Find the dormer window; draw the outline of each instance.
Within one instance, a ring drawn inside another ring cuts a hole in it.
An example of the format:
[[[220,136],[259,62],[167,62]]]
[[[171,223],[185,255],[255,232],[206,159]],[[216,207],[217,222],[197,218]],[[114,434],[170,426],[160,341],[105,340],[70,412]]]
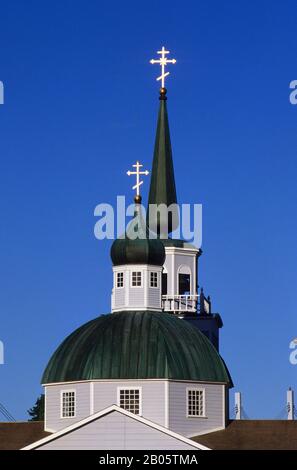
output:
[[[150,287],[154,288],[158,288],[158,272],[150,272]]]
[[[119,288],[123,288],[124,286],[124,273],[122,272],[118,272],[116,275],[116,287]]]
[[[141,287],[142,285],[142,272],[140,271],[133,271],[132,274],[132,287]]]

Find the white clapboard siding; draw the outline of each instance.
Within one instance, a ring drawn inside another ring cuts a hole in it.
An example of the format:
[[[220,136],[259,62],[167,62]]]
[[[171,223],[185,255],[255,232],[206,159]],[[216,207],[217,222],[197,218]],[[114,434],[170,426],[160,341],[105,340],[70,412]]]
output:
[[[193,446],[161,431],[115,411],[104,416],[68,433],[37,448],[37,450],[116,450],[124,449],[127,450],[137,450],[141,449],[150,450],[194,450],[194,444]]]
[[[149,288],[148,291],[148,305],[153,307],[156,308],[161,308],[161,291],[160,287],[156,288]]]
[[[125,289],[123,288],[119,288],[115,287],[113,291],[115,306],[116,308],[121,307],[123,307],[125,304]]]
[[[71,383],[63,385],[58,384],[49,386],[46,386],[45,395],[46,393],[46,401],[45,426],[45,430],[53,431],[57,431],[77,422],[90,415],[90,385],[87,381],[83,383]],[[61,418],[61,391],[75,390],[76,394],[76,416],[69,418]]]
[[[143,417],[154,423],[167,427],[171,430],[185,436],[189,436],[203,432],[207,432],[225,426],[224,386],[220,384],[206,384],[171,381],[159,380],[140,380],[136,381],[130,380],[121,381],[117,380],[109,381],[100,380],[92,382],[70,383],[65,385],[61,384],[46,385],[46,410],[45,429],[53,432],[58,431],[112,405],[117,405],[118,395],[118,389],[122,387],[141,388],[141,412]],[[206,418],[192,417],[187,417],[187,387],[205,388]],[[60,402],[62,390],[76,390],[76,416],[72,418],[61,418]]]
[[[127,381],[101,382],[99,381],[94,383],[94,412],[99,411],[113,404],[117,404],[117,391],[119,387],[141,388],[142,404],[142,416],[150,420],[151,421],[164,426],[165,422],[165,381],[151,381],[147,380],[139,381],[134,381],[131,380]]]
[[[169,382],[169,429],[185,436],[191,436],[203,432],[207,432],[221,427],[225,427],[225,422],[224,385],[218,384],[205,384],[177,382]],[[206,417],[187,417],[187,388],[200,388],[205,389],[205,395]]]
[[[142,404],[142,416],[160,425],[165,425],[165,381],[151,381],[147,380],[137,381],[119,381],[115,380],[113,381],[99,381],[91,382],[71,383],[66,385],[60,384],[55,384],[46,386],[46,410],[45,429],[51,431],[58,431],[94,413],[117,403],[118,391],[118,387],[141,388]],[[76,390],[76,416],[72,418],[61,418],[60,402],[61,390]]]
[[[136,307],[140,309],[144,307],[144,299],[145,289],[142,287],[129,287],[129,302],[128,306],[132,308],[134,308]]]
[[[129,310],[147,310],[152,309],[161,311],[161,276],[162,268],[161,266],[141,265],[125,265],[113,267],[114,277],[114,283],[112,291],[112,311]],[[142,277],[141,286],[132,286],[132,275],[134,271],[137,272],[141,272]],[[158,287],[154,288],[150,287],[150,272],[154,272],[158,274]],[[124,285],[120,288],[117,287],[117,273],[122,272],[124,276]]]

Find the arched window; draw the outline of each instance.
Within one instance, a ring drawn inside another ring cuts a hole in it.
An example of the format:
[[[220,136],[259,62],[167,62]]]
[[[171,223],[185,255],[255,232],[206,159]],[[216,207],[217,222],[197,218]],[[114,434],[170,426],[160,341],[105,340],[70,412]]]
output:
[[[183,265],[185,266],[181,266],[178,270],[178,294],[181,295],[186,295],[191,293],[191,269],[187,266]]]

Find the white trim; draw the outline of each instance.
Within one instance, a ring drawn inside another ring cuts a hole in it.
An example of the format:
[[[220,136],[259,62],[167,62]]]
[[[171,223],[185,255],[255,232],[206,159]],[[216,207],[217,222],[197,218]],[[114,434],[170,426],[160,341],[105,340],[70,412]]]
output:
[[[45,432],[51,433],[55,433],[56,431],[56,429],[48,428],[44,429]]]
[[[94,414],[94,382],[90,382],[90,415]]]
[[[205,388],[199,387],[186,387],[186,417],[190,419],[203,419],[207,418],[206,411],[206,393]],[[188,410],[189,391],[202,391],[203,393],[203,415],[189,415]]]
[[[169,430],[162,426],[152,422],[147,419],[134,414],[127,411],[121,408],[116,405],[111,405],[113,406],[108,407],[103,410],[92,415],[57,432],[52,435],[39,440],[34,443],[24,447],[20,450],[31,450],[35,449],[52,441],[91,422],[104,416],[112,412],[118,412],[128,417],[148,426],[161,432],[197,449],[202,450],[209,450],[211,449],[187,438],[175,432]]]
[[[193,285],[192,286],[192,290],[194,294],[194,295],[198,295],[198,258],[197,256],[195,257],[193,257],[193,277],[192,281]]]
[[[149,272],[148,270],[144,270],[143,275],[143,282],[144,292],[143,303],[143,307],[148,308],[149,308],[148,301],[148,290],[149,292],[148,285],[148,276],[149,278],[148,272]]]
[[[166,380],[164,386],[164,390],[165,396],[164,405],[165,411],[164,409],[165,416],[165,420],[164,418],[165,424],[165,428],[169,429],[169,382],[170,381]]]
[[[120,382],[118,383],[126,382],[130,382],[134,383],[137,382],[145,383],[150,382],[163,382],[166,380],[169,382],[178,383],[188,383],[199,384],[203,385],[204,384],[227,385],[225,382],[207,381],[179,380],[171,379],[164,379],[166,378],[158,379],[151,378],[147,379],[95,379],[83,380],[63,382],[54,382],[50,383],[42,384],[43,387],[61,385],[67,385],[80,383],[84,383],[95,382],[93,383],[108,382],[113,383]]]
[[[172,287],[171,292],[171,294],[175,294],[177,291],[178,286],[175,286],[175,263],[176,259],[175,256],[173,256],[174,253],[171,254],[172,261],[172,265],[171,280]],[[169,295],[169,292],[168,293]]]
[[[129,296],[130,292],[129,283],[129,279],[130,273],[128,269],[126,268],[124,272],[125,272],[125,285],[126,287],[124,291],[124,306],[126,309],[129,305]],[[118,309],[113,309],[116,310]]]
[[[64,389],[60,391],[60,419],[71,419],[76,418],[77,404],[76,393],[76,389]],[[63,394],[65,393],[74,393],[74,415],[72,416],[63,416]]]
[[[113,272],[123,271],[142,270],[157,270],[161,271],[163,267],[164,266],[160,266],[148,264],[128,264],[126,265],[112,266]]]
[[[47,389],[48,388],[44,387],[44,428],[46,431],[47,423],[47,403],[46,398],[47,400],[46,393]]]
[[[182,264],[178,267],[177,273],[180,274],[192,275],[192,271],[190,267],[188,265]],[[182,270],[186,271],[188,272],[181,272]]]
[[[123,307],[115,309],[112,310],[112,313],[116,312],[133,311],[153,311],[161,313],[163,313],[163,310],[162,312],[161,307],[142,306],[135,307],[125,306],[127,307]]]
[[[191,256],[195,254],[196,255],[201,253],[201,250],[194,247],[192,248],[174,247],[167,247],[169,246],[165,247],[165,253],[172,254],[181,254],[187,256]]]
[[[136,416],[142,416],[142,387],[140,386],[135,386],[135,387],[131,385],[132,386],[118,386],[117,389],[117,406],[121,408],[121,409],[125,409],[120,407],[120,391],[123,390],[138,390],[139,392],[139,415]]]

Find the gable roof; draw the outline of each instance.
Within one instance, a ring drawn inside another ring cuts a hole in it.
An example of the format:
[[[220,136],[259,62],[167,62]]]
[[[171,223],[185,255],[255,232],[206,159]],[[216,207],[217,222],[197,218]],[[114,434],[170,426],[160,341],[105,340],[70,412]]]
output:
[[[23,450],[33,450],[62,437],[78,429],[87,425],[92,422],[101,418],[111,413],[117,412],[141,423],[144,425],[163,433],[198,450],[209,450],[209,448],[181,435],[174,432],[164,427],[152,422],[147,419],[129,412],[121,408],[116,405],[113,405],[84,419],[76,423],[48,436],[20,449]]]
[[[17,450],[32,443],[45,437],[50,435],[50,433],[44,431],[44,421],[30,421],[28,422],[0,422],[0,450]]]
[[[192,439],[215,450],[297,450],[297,421],[291,420],[232,420],[224,430],[219,431],[194,437]]]

